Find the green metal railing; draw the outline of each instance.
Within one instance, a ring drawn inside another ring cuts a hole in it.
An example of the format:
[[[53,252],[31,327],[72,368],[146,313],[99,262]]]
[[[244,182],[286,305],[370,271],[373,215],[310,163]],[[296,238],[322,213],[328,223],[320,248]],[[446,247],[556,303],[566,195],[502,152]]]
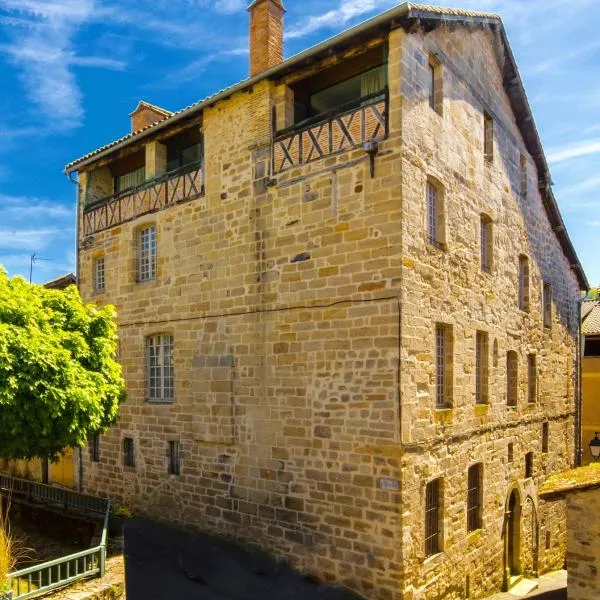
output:
[[[100,544],[90,549],[10,573],[8,583],[13,595],[13,600],[25,600],[36,597],[86,578],[104,575],[106,566],[106,553],[108,538],[108,529],[111,504],[109,500],[43,484],[37,482],[0,475],[0,491],[28,499],[41,501],[49,505],[104,514],[103,526]]]

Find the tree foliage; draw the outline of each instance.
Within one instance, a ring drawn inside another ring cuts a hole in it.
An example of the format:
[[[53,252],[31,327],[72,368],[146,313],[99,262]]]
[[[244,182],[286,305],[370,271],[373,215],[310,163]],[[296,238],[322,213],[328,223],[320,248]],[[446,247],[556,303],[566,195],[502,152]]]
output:
[[[125,395],[120,365],[115,360],[117,342],[115,312],[113,307],[99,308],[84,305],[75,286],[62,291],[29,284],[19,277],[9,279],[0,266],[0,458],[29,458],[37,457],[55,459],[61,451],[68,447],[82,446],[92,434],[104,432],[116,419],[119,404]]]

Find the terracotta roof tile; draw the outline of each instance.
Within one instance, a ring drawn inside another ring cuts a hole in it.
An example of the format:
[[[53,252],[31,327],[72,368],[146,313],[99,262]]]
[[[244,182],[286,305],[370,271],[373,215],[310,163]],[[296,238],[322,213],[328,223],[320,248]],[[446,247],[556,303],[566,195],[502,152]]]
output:
[[[581,331],[583,335],[600,335],[600,302],[588,302],[583,303],[582,312],[582,324]]]

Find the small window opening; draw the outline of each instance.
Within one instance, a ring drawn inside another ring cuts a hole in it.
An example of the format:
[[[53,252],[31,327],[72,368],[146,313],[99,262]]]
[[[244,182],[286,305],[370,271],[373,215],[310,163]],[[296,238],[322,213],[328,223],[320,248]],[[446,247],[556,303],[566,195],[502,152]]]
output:
[[[486,161],[491,162],[493,161],[494,147],[494,126],[493,119],[489,113],[485,112],[484,115],[484,154]]]
[[[436,404],[437,408],[449,408],[452,404],[452,375],[453,367],[452,330],[451,326],[443,324],[436,324],[436,338],[435,342],[436,358]]]
[[[533,452],[530,452],[526,454],[525,459],[525,478],[531,478],[533,477],[534,467],[534,456]]]
[[[507,351],[507,406],[517,406],[518,396],[518,357],[516,351]]]
[[[441,533],[442,527],[442,480],[438,478],[428,483],[426,487],[425,496],[425,556],[429,557],[439,553],[442,549],[442,537]]]
[[[537,401],[537,358],[535,354],[528,354],[528,401],[531,405]]]
[[[476,335],[476,404],[488,404],[488,399],[489,347],[488,336],[487,332],[478,331]]]
[[[529,290],[530,286],[529,261],[527,257],[522,254],[519,258],[519,271],[518,294],[519,306],[520,310],[527,312],[529,311],[529,300],[530,302]]]
[[[549,449],[549,424],[550,423],[546,422],[542,424],[542,452],[544,453],[548,453]]]
[[[483,467],[481,463],[477,463],[469,468],[468,473],[467,516],[467,524],[468,532],[472,532],[482,528],[482,481]]]
[[[169,465],[168,470],[169,474],[174,475],[181,475],[181,464],[180,441],[169,441],[168,446],[168,451]]]
[[[135,467],[135,463],[134,442],[133,438],[127,437],[123,439],[123,447],[124,467]]]

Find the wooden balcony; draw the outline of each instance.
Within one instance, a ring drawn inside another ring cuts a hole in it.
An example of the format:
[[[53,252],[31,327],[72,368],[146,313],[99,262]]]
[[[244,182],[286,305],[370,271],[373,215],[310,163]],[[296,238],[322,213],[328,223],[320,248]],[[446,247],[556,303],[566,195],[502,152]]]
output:
[[[273,142],[273,174],[361,146],[368,141],[380,141],[387,137],[388,129],[388,93],[384,92],[364,97],[342,107],[333,113],[327,113],[309,121],[287,129],[277,134]]]
[[[204,194],[204,178],[203,165],[199,162],[165,174],[136,187],[98,201],[85,207],[83,216],[82,235],[87,236],[113,227],[134,219],[140,216],[158,211],[185,201],[191,200]]]

